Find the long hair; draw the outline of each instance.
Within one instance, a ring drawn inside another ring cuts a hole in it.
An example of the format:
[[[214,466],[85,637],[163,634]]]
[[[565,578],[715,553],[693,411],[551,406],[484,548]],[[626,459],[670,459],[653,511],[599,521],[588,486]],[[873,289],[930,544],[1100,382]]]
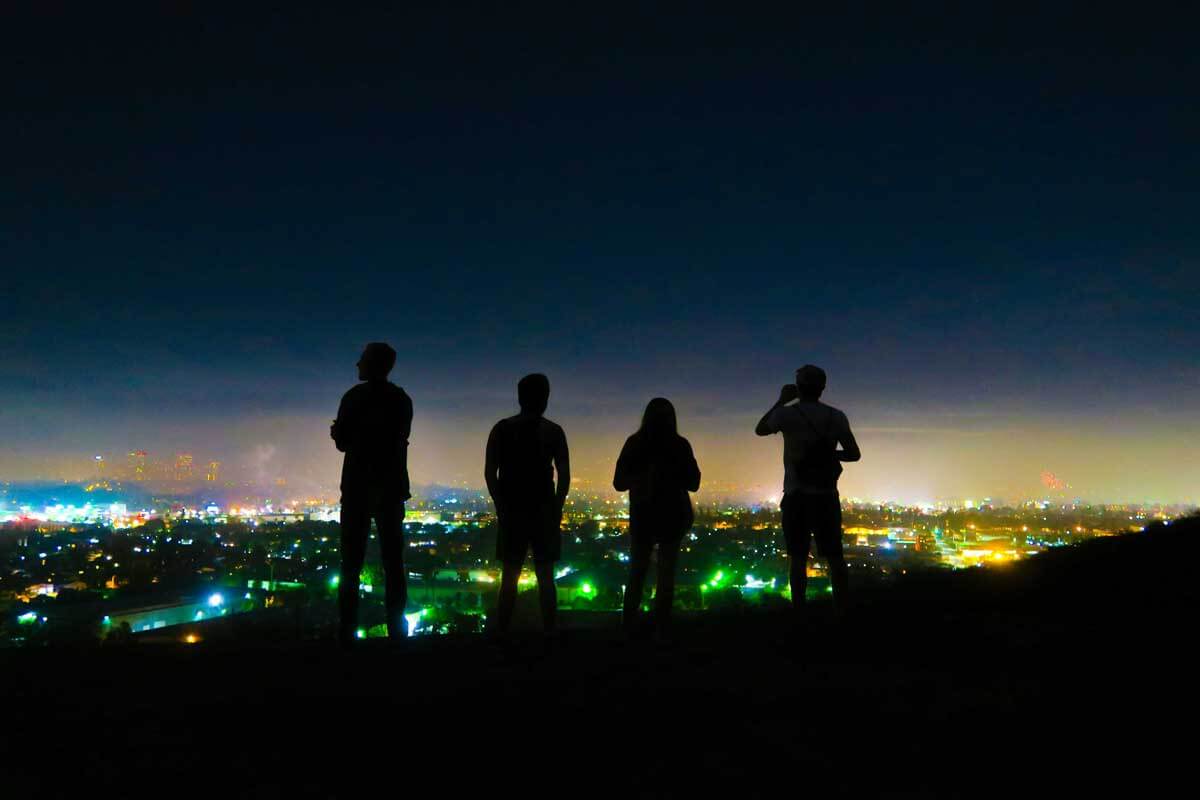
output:
[[[674,406],[665,398],[657,397],[649,401],[644,413],[639,433],[648,440],[656,442],[670,441],[678,436],[677,418]]]

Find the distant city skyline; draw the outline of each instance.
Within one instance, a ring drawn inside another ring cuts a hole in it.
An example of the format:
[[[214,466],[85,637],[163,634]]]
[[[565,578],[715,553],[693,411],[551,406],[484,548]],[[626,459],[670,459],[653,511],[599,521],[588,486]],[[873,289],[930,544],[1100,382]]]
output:
[[[1200,491],[1187,436],[1155,438],[1150,432],[1126,434],[1132,439],[1147,436],[1140,442],[1123,442],[1104,431],[1105,420],[1074,420],[1057,431],[1008,422],[997,416],[981,416],[977,421],[962,420],[957,428],[920,420],[907,425],[884,419],[854,425],[865,455],[863,463],[847,466],[841,490],[847,496],[912,503],[991,496],[1012,500],[1042,497],[1074,497],[1093,502],[1200,503]],[[242,424],[208,434],[193,447],[155,448],[143,437],[141,446],[32,456],[21,453],[0,453],[0,480],[88,480],[99,476],[134,481],[131,452],[142,450],[144,478],[164,482],[214,483],[276,485],[281,478],[290,491],[336,495],[340,457],[328,439],[327,418],[315,415],[268,422],[255,433],[255,425]],[[702,490],[762,500],[779,494],[782,473],[780,441],[729,428],[725,438],[695,427],[681,410],[681,424],[694,443],[704,476]],[[413,479],[417,484],[482,488],[483,424],[424,419],[418,404],[411,451]],[[634,409],[624,431],[612,416],[580,420],[553,413],[549,415],[563,423],[571,437],[575,476],[596,486],[608,487],[618,446],[637,423]],[[180,474],[180,455],[192,456],[187,477]],[[1131,459],[1143,446],[1152,451],[1152,458]],[[755,414],[742,414],[739,421],[753,425]],[[96,461],[97,455],[104,458],[103,474]],[[1181,422],[1182,431],[1195,423]],[[496,416],[505,412],[497,403]]]

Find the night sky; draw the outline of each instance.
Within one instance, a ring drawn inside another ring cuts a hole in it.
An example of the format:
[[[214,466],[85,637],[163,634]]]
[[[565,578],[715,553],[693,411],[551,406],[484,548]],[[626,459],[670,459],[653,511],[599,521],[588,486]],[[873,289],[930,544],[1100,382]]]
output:
[[[672,398],[708,481],[740,484],[749,497],[779,494],[780,441],[754,437],[753,425],[800,363],[819,363],[830,374],[826,400],[848,412],[865,456],[843,476],[844,495],[907,500],[1045,494],[1038,473],[1050,469],[1088,500],[1200,501],[1200,103],[1200,60],[1186,24],[1168,17],[1100,17],[1092,7],[1025,13],[1008,5],[888,16],[862,9],[825,17],[732,5],[740,15],[664,10],[475,8],[365,17],[302,10],[215,17],[197,2],[116,18],[62,10],[4,19],[0,205],[0,479],[83,476],[96,452],[119,462],[130,448],[222,460],[231,473],[333,492],[339,463],[327,429],[365,341],[386,339],[401,353],[393,378],[414,397],[413,481],[481,485],[485,431],[515,407],[515,380],[533,370],[551,376],[550,416],[566,428],[580,477],[606,483],[621,442],[653,395]]]

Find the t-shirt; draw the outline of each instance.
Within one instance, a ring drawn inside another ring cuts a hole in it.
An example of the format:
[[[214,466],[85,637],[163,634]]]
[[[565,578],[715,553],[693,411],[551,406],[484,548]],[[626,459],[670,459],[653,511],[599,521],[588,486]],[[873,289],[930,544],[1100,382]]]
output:
[[[407,453],[413,413],[411,400],[403,389],[389,382],[363,382],[350,389],[342,398],[334,430],[336,445],[345,452],[341,481],[343,502],[370,498],[398,502],[411,498],[407,464]]]
[[[784,441],[784,494],[794,492],[820,494],[837,492],[836,481],[842,470],[841,463],[829,457],[837,443],[849,436],[849,421],[842,411],[817,401],[802,401],[796,404],[777,407],[768,415],[767,424],[773,432],[782,433]]]
[[[502,503],[512,508],[546,505],[555,498],[554,471],[554,457],[566,450],[565,435],[561,427],[548,419],[528,415],[517,415],[499,421],[493,428],[489,437],[490,446],[495,448],[497,471]]]

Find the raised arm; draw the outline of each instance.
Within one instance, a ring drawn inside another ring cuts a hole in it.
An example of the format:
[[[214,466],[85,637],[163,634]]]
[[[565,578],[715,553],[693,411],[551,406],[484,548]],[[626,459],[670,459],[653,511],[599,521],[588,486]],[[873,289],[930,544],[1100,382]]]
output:
[[[778,428],[772,423],[771,418],[774,412],[781,407],[795,399],[798,395],[795,384],[786,384],[781,389],[779,398],[776,402],[763,416],[758,423],[755,429],[755,433],[759,436],[767,436],[778,432]]]
[[[843,415],[844,425],[838,436],[838,441],[842,448],[835,453],[838,460],[844,462],[855,462],[861,460],[861,453],[858,445],[849,426],[848,419]]]

